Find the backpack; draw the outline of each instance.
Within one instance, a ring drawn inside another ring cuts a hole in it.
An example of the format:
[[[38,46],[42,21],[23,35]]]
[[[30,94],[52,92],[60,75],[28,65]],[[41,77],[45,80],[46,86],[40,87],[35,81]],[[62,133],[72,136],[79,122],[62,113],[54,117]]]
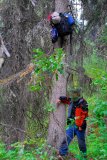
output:
[[[55,43],[58,39],[58,32],[56,28],[54,27],[52,27],[50,34],[51,35],[52,43]]]

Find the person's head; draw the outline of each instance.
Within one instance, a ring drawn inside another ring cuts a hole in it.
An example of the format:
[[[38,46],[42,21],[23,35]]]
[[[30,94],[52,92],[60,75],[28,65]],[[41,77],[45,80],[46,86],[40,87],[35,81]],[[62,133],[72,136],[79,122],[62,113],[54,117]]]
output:
[[[56,24],[60,23],[61,19],[61,18],[58,12],[57,13],[56,11],[52,13],[51,16],[51,21],[54,23],[52,24]]]
[[[72,95],[71,96],[73,100],[73,101],[77,101],[81,96],[81,89],[79,88],[75,89],[72,89],[71,93]]]

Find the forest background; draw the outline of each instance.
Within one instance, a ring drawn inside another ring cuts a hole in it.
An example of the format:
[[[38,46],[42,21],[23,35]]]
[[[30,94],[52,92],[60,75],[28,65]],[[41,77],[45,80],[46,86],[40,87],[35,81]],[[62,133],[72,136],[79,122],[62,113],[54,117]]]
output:
[[[59,76],[64,74],[62,68],[66,65],[66,71],[68,75],[67,80],[67,95],[70,95],[71,88],[78,87],[82,87],[83,96],[87,99],[89,106],[89,112],[86,142],[87,142],[87,151],[88,159],[99,160],[107,160],[107,90],[107,10],[107,0],[89,0],[69,1],[66,3],[70,4],[72,12],[76,21],[75,31],[73,32],[72,43],[72,53],[68,54],[67,59],[67,64],[63,62],[62,57],[65,57],[64,53],[60,48],[54,51],[55,46],[53,46],[50,37],[50,28],[51,28],[47,19],[48,15],[55,10],[55,6],[58,0],[14,0],[0,0],[0,29],[1,35],[0,39],[1,43],[0,54],[0,126],[0,160],[49,160],[55,160],[56,158],[55,148],[47,144],[47,137],[51,137],[48,132],[51,119],[50,114],[54,113],[56,109],[50,103],[50,96],[52,92],[52,86],[53,78],[54,76],[58,82]],[[82,160],[77,144],[77,139],[75,138],[69,148],[70,152],[72,153],[72,157],[78,160]],[[78,2],[81,7],[81,15],[80,20],[78,20]],[[7,50],[2,54],[2,49],[5,46]],[[42,69],[38,72],[37,67]],[[48,62],[50,67],[46,66]]]

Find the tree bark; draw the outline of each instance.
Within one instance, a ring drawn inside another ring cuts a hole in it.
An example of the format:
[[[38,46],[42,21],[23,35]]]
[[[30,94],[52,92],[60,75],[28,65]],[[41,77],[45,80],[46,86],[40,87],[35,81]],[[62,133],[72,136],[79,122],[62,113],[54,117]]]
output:
[[[48,131],[48,144],[49,144],[55,147],[55,148],[59,148],[60,145],[62,141],[65,137],[65,133],[66,117],[66,109],[64,104],[62,104],[62,103],[57,106],[56,104],[56,100],[61,96],[62,96],[66,95],[67,81],[67,73],[64,73],[64,75],[59,74],[58,77],[58,78],[57,82],[55,77],[53,77],[52,94],[50,99],[50,103],[55,106],[55,111],[50,114],[49,128]],[[55,0],[55,11],[59,12],[63,12],[67,11],[67,1],[63,0]],[[67,59],[69,51],[69,36],[67,36],[64,40],[63,46],[62,46],[66,55],[63,61],[67,63]],[[61,48],[61,46],[60,41],[55,44],[55,48]],[[65,69],[65,66],[64,67]]]
[[[53,7],[53,0],[49,1],[38,0],[34,8],[29,0],[9,0],[7,1],[3,1],[2,7],[0,7],[1,11],[1,19],[4,26],[0,28],[3,34],[2,35],[4,42],[5,48],[1,40],[2,47],[7,54],[5,46],[7,49],[11,56],[10,58],[0,56],[0,64],[3,64],[3,60],[5,60],[4,64],[0,70],[0,82],[3,88],[0,88],[0,92],[3,96],[0,99],[0,110],[0,118],[2,123],[7,125],[4,125],[2,130],[0,125],[1,134],[1,138],[8,144],[10,144],[19,141],[23,141],[26,135],[24,131],[30,129],[28,120],[29,121],[34,123],[34,119],[28,119],[28,114],[32,108],[36,110],[35,114],[37,114],[44,110],[42,108],[44,101],[43,98],[40,102],[40,108],[39,105],[39,101],[37,104],[37,100],[42,97],[37,93],[32,92],[32,94],[28,89],[28,84],[30,80],[30,74],[25,78],[20,80],[27,72],[22,74],[22,70],[30,63],[33,53],[31,48],[42,48],[47,53],[50,48],[49,29],[45,19],[50,11]],[[42,117],[44,118],[45,114],[40,117],[42,122]],[[35,117],[35,121],[37,120]],[[11,128],[8,126],[12,126]],[[36,126],[34,129],[35,130]]]

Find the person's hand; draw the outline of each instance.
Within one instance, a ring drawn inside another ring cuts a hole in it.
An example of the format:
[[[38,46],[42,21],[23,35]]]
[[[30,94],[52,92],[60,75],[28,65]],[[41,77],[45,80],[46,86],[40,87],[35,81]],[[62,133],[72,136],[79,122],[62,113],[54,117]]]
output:
[[[57,99],[56,103],[59,104],[61,103],[61,100],[59,99]]]

